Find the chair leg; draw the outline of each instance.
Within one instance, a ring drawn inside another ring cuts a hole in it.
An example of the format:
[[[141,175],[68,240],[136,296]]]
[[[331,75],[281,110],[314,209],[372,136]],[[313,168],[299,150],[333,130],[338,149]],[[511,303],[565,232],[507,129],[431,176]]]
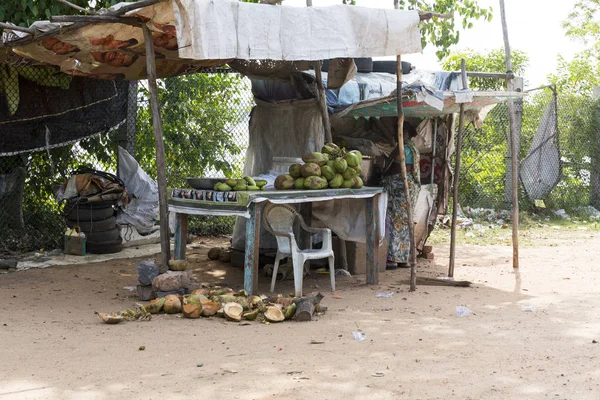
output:
[[[328,258],[330,277],[331,281],[331,285],[332,291],[335,291],[335,277],[334,260],[334,256],[329,256]]]
[[[302,295],[303,278],[304,266],[306,260],[301,255],[297,254],[292,254],[294,278],[295,294],[296,297],[301,297]]]
[[[278,269],[280,261],[283,257],[282,256],[279,252],[277,252],[275,260],[273,269],[273,273],[270,291],[273,292],[274,292],[275,285],[277,276]]]

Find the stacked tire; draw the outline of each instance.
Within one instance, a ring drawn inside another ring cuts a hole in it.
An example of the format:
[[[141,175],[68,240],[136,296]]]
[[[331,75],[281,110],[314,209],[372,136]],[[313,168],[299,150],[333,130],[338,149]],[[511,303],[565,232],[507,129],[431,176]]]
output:
[[[115,212],[112,202],[102,202],[90,204],[77,204],[67,203],[65,207],[64,212],[68,227],[79,226],[81,231],[85,233],[87,239],[86,252],[93,254],[101,254],[116,253],[122,251],[122,241],[119,230],[116,223]]]

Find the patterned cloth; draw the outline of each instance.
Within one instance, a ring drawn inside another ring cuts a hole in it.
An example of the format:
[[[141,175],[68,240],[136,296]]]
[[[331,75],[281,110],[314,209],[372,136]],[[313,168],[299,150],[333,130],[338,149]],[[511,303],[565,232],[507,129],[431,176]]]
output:
[[[388,261],[399,263],[408,263],[410,251],[410,235],[408,223],[407,207],[401,174],[383,177],[382,184],[388,195],[388,201],[386,221],[386,235],[388,239],[389,246],[388,251]],[[417,201],[420,188],[420,174],[419,167],[420,155],[412,141],[405,141],[405,151],[407,146],[413,154],[414,167],[412,172],[407,174],[411,205],[414,207]]]

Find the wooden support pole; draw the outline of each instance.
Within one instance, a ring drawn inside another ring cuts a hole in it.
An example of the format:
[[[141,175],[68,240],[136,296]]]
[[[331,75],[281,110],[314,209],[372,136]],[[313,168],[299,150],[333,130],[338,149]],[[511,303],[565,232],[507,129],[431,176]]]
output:
[[[32,35],[36,33],[35,29],[22,27],[6,23],[0,22],[0,28],[5,29],[7,29],[15,31],[24,32],[29,34]]]
[[[326,101],[326,95],[325,90],[323,85],[321,69],[322,64],[321,61],[315,62],[315,75],[320,106],[321,111],[324,130],[325,142],[330,144],[333,140],[332,137],[331,128],[327,106]]]
[[[397,55],[397,90],[397,112],[398,116],[397,137],[399,151],[401,172],[404,190],[404,194],[407,206],[407,216],[409,228],[409,245],[410,285],[409,289],[411,292],[416,290],[416,255],[415,230],[413,219],[413,206],[411,203],[410,191],[408,185],[406,163],[406,157],[404,147],[404,138],[403,129],[405,116],[404,115],[402,100],[402,67],[401,56]],[[399,10],[399,0],[394,0],[394,8]],[[413,168],[420,168],[416,164]]]
[[[455,162],[455,167],[453,181],[452,218],[451,227],[450,255],[448,277],[454,277],[456,237],[456,229],[458,205],[458,189],[460,170],[461,153],[464,124],[464,104],[461,103],[460,107],[459,122],[459,129],[457,138]],[[462,58],[461,66],[461,70],[463,89],[467,89],[467,78],[466,73],[465,60]]]
[[[509,120],[512,173],[511,181],[512,187],[512,232],[513,254],[513,268],[519,268],[519,251],[518,240],[519,218],[518,188],[519,172],[519,149],[515,117],[515,107],[513,99],[508,99]],[[499,0],[503,33],[506,61],[507,75],[512,73],[511,53],[507,27],[504,0]],[[507,80],[507,85],[509,90],[513,88],[512,82],[512,78]]]
[[[156,74],[155,55],[152,36],[151,32],[147,26],[143,24],[142,28],[144,35],[146,53],[147,75],[150,97],[150,101],[154,134],[156,154],[156,163],[158,182],[159,206],[160,230],[161,258],[161,271],[166,271],[170,257],[170,240],[168,214],[166,173],[166,166],[163,135],[161,115],[156,78]]]

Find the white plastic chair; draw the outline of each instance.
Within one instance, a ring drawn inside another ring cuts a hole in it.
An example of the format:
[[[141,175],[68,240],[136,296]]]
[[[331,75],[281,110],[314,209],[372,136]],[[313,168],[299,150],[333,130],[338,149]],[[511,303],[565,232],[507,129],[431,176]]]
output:
[[[331,230],[326,228],[313,228],[309,227],[295,209],[286,205],[269,203],[264,210],[264,216],[265,228],[276,237],[278,248],[274,264],[272,281],[271,286],[271,292],[274,292],[277,274],[280,261],[284,258],[291,256],[293,265],[295,296],[302,297],[302,286],[304,269],[304,265],[307,260],[328,258],[332,291],[335,291],[334,253],[332,247],[332,241]],[[293,225],[297,217],[301,225],[302,229],[312,234],[322,233],[323,237],[323,244],[322,249],[299,249],[293,231]]]

